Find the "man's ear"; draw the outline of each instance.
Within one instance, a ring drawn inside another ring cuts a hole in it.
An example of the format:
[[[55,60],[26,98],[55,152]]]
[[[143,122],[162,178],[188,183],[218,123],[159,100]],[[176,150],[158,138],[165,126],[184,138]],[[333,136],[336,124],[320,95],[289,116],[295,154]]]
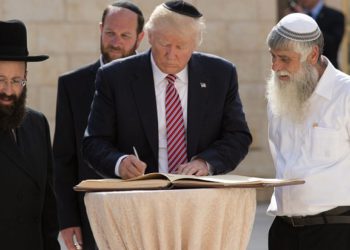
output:
[[[307,60],[310,64],[315,65],[317,64],[320,54],[319,55],[320,51],[318,46],[314,46],[312,49],[311,53],[308,55]]]
[[[142,32],[137,35],[137,46],[136,47],[138,48],[143,39],[143,38],[145,34],[143,30]]]

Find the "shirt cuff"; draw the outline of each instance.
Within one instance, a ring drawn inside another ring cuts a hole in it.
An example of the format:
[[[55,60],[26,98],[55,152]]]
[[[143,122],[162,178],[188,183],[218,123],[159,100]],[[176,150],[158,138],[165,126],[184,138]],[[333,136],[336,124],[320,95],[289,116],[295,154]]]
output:
[[[213,175],[214,173],[213,169],[211,165],[211,164],[206,161],[205,162],[208,168],[208,175]]]
[[[124,155],[120,157],[116,163],[115,168],[115,172],[116,176],[120,177],[119,170],[120,164],[122,160],[129,156],[130,155]]]
[[[210,163],[209,163],[203,159],[201,158],[197,158],[199,157],[195,156],[191,158],[191,161],[197,159],[199,159],[203,161],[203,163],[204,161],[208,169],[208,175],[214,175],[214,171],[213,168]]]

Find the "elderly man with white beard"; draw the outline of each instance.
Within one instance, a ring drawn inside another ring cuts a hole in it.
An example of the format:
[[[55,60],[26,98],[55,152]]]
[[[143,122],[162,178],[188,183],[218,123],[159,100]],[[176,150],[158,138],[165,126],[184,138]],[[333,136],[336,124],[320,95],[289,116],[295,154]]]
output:
[[[272,72],[267,84],[267,88],[269,131],[269,143],[276,171],[276,178],[301,178],[305,180],[305,185],[275,187],[267,213],[276,217],[269,231],[269,250],[275,250],[350,249],[350,116],[350,76],[336,69],[326,57],[322,56],[323,46],[323,36],[316,22],[310,17],[304,14],[297,13],[288,15],[281,20],[271,31],[267,39],[272,59]]]

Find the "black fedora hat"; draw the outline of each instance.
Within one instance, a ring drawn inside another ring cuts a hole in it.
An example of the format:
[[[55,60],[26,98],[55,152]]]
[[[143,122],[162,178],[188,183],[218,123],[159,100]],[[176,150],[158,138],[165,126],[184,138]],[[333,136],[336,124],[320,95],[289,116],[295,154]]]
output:
[[[11,20],[7,21],[0,21],[0,61],[17,61],[36,62],[45,60],[49,58],[47,55],[29,56],[27,45],[27,35],[26,28],[23,22],[18,20]]]

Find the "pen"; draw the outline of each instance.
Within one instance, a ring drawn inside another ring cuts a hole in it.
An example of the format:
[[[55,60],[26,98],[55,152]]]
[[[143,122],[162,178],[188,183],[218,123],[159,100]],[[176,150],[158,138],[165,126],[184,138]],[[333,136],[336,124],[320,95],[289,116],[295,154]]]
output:
[[[134,145],[133,148],[133,150],[134,154],[138,160],[140,160],[136,149]],[[145,171],[144,169],[142,175],[146,174],[145,173],[144,171]]]
[[[134,155],[135,155],[138,160],[139,160],[139,157],[135,147],[133,146]]]

